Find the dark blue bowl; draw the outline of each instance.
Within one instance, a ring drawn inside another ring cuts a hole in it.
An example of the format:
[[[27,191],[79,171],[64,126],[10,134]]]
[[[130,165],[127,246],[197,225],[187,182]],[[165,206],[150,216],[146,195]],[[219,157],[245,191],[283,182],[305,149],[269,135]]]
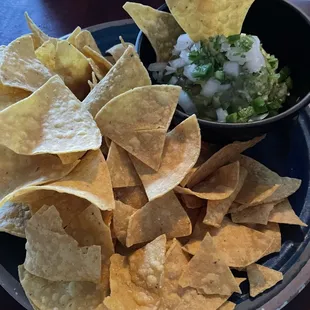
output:
[[[310,21],[308,17],[292,4],[282,0],[256,0],[249,11],[243,26],[242,32],[249,34],[257,35],[261,40],[265,49],[269,53],[273,54],[280,60],[280,66],[287,66],[291,69],[294,86],[290,96],[285,104],[285,106],[279,115],[264,120],[251,123],[242,124],[220,123],[199,119],[199,122],[203,139],[213,143],[225,143],[237,140],[248,140],[256,136],[288,126],[297,115],[300,110],[310,103],[310,35]],[[136,48],[142,61],[147,68],[150,63],[156,62],[155,52],[147,38],[141,31],[137,37]],[[179,106],[172,121],[175,125],[181,122],[188,117]],[[169,11],[166,5],[162,5],[158,10]]]

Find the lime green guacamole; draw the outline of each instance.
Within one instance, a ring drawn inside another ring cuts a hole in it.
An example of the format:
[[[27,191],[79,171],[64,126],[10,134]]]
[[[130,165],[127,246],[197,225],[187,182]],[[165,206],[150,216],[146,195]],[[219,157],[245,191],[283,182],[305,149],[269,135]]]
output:
[[[175,45],[171,59],[168,63],[155,63],[148,66],[155,80],[160,83],[180,85],[183,89],[178,103],[187,114],[196,114],[200,118],[213,121],[235,123],[242,123],[255,121],[270,117],[278,114],[287,97],[292,86],[292,82],[289,69],[285,67],[278,72],[279,61],[275,57],[265,52],[258,37],[244,34],[226,37],[220,36],[213,37],[204,42],[193,42],[187,34],[182,34]]]

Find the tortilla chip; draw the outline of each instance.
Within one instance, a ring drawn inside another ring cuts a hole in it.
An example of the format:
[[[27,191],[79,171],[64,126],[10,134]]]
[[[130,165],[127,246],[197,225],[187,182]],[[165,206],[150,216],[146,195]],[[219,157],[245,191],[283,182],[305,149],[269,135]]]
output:
[[[107,159],[107,164],[111,177],[112,184],[113,188],[127,187],[140,185],[141,181],[136,171],[134,166],[129,157],[127,152],[112,141],[109,151]]]
[[[89,150],[90,149],[99,149],[101,142],[101,137],[99,129],[89,113],[82,107],[80,103],[58,76],[55,76],[37,91],[27,98],[15,104],[1,112],[0,117],[0,131],[6,133],[0,136],[0,143],[6,146],[17,153],[27,155],[33,155],[46,153],[55,154],[69,153]]]
[[[0,146],[0,176],[1,180],[0,187],[0,206],[7,200],[6,196],[12,193],[16,190],[32,185],[37,185],[46,183],[60,179],[64,177],[71,172],[78,163],[77,162],[67,165],[63,165],[57,157],[52,155],[37,155],[33,156],[19,155],[4,146]]]
[[[97,245],[101,247],[101,254],[102,262],[106,262],[114,252],[114,246],[112,241],[110,228],[104,223],[100,210],[94,205],[91,205],[81,213],[72,219],[69,224],[65,229],[66,233],[74,238],[78,243],[80,247],[88,246]]]
[[[109,310],[132,309],[157,309],[160,302],[160,297],[159,290],[152,286],[156,283],[160,285],[163,278],[166,240],[165,236],[163,235],[153,241],[144,248],[131,255],[129,259],[116,254],[111,257],[110,277],[111,295],[104,300],[104,305],[108,307]],[[131,261],[129,266],[129,260]]]
[[[190,189],[191,188],[207,178],[211,174],[217,170],[221,167],[232,161],[237,160],[239,154],[252,147],[261,141],[266,136],[261,136],[263,137],[258,137],[246,142],[235,142],[224,147],[217,152],[212,156],[203,164],[199,168],[194,174],[187,185]]]
[[[240,156],[240,164],[247,169],[249,173],[248,177],[250,181],[251,180],[260,184],[271,185],[279,184],[280,186],[273,194],[261,202],[264,203],[269,203],[276,202],[288,197],[294,193],[298,190],[301,184],[301,180],[293,178],[285,177],[281,177],[276,173],[272,171],[260,163],[249,157],[245,156]]]
[[[98,82],[97,77],[99,80],[99,81],[103,79],[105,75],[97,65],[91,58],[88,58],[88,61],[91,68],[93,72],[92,73],[92,81],[88,81],[88,83],[90,87],[90,91],[92,91],[94,87],[98,84]]]
[[[270,214],[269,219],[270,223],[271,222],[284,224],[297,225],[305,227],[309,226],[302,221],[301,221],[294,211],[288,199],[285,199],[285,200],[275,205],[273,209]]]
[[[35,50],[35,54],[37,58],[43,64],[52,71],[55,72],[56,68],[56,55],[57,39],[52,38],[47,41],[43,42],[42,45]]]
[[[126,2],[123,7],[125,10],[131,17],[142,31],[148,38],[156,53],[157,58],[157,62],[162,62],[169,61],[172,54],[173,48],[178,38],[183,32],[179,25],[171,14],[165,12],[159,11],[148,6],[143,5],[138,3]]]
[[[178,284],[182,287],[190,287],[195,288],[201,291],[205,294],[231,295],[234,291],[240,293],[239,287],[235,280],[235,279],[227,265],[225,263],[220,254],[213,243],[211,236],[207,233],[201,243],[200,247],[193,258],[190,261],[184,270]]]
[[[126,245],[127,232],[129,220],[130,218],[137,210],[129,205],[125,204],[124,203],[120,201],[116,201],[115,206],[115,208],[113,216],[113,227],[116,238],[124,245]]]
[[[0,209],[0,232],[5,232],[18,237],[25,238],[25,227],[28,220],[30,219],[31,215],[28,205],[11,203],[7,202],[9,203],[4,204]]]
[[[206,206],[207,202],[202,199],[199,198],[195,196],[187,195],[180,195],[181,199],[182,203],[183,201],[183,206],[190,209],[198,209],[203,207]]]
[[[148,197],[150,201],[160,197],[176,187],[180,183],[195,164],[200,154],[200,144],[201,140],[199,124],[195,115],[192,115],[167,134],[162,155],[162,160],[158,171],[155,171],[132,156],[131,159],[143,184]],[[178,155],[176,157],[176,151]]]
[[[107,50],[105,51],[112,56],[115,61],[118,61],[124,53],[128,47],[128,46],[132,46],[134,49],[134,45],[131,43],[124,42],[113,46]]]
[[[50,39],[49,36],[44,33],[33,21],[29,16],[27,12],[24,13],[24,14],[28,27],[32,33],[32,36],[35,49],[36,49],[44,43],[44,42],[49,40]]]
[[[232,223],[228,218],[224,218],[221,228],[207,228],[213,238],[214,243],[217,249],[229,267],[241,268],[246,267],[262,258],[273,242],[273,239],[265,234],[245,226]]]
[[[136,88],[114,98],[100,110],[95,119],[103,135],[109,138],[145,164],[157,171],[160,166],[167,131],[177,104],[181,88],[179,86],[157,85],[140,87]]]
[[[273,238],[273,242],[272,243],[268,249],[264,254],[264,256],[266,256],[272,253],[280,252],[281,248],[281,233],[280,229],[279,224],[270,222],[266,225],[252,225],[251,228],[259,231],[272,238]]]
[[[70,44],[75,45],[75,41],[77,36],[82,30],[80,26],[77,26],[72,33],[71,33],[67,39],[67,40]]]
[[[102,286],[89,282],[68,282],[58,281],[56,282],[47,280],[36,276],[30,273],[21,264],[18,268],[20,282],[28,298],[37,308],[42,310],[55,309],[68,309],[76,307],[93,310],[102,302],[107,292],[102,289]]]
[[[240,166],[239,179],[237,186],[235,190],[231,195],[231,196],[223,200],[210,200],[208,201],[207,212],[203,222],[205,224],[216,227],[220,227],[221,224],[225,215],[227,214],[230,207],[243,186],[245,180],[247,175],[247,170]]]
[[[58,154],[58,156],[60,159],[63,165],[66,165],[75,162],[80,159],[80,158],[84,156],[85,152],[86,151],[82,151],[82,152],[69,153],[65,154]]]
[[[84,100],[83,104],[87,110],[95,117],[98,112],[113,98],[127,91],[136,87],[150,85],[151,82],[147,71],[140,60],[138,55],[132,47],[129,47],[124,54],[108,73],[88,95]]]
[[[162,234],[166,234],[167,238],[181,237],[190,235],[192,231],[191,221],[190,220],[179,201],[172,191],[163,196],[146,204],[145,206],[136,212],[130,217],[128,226],[126,244],[127,247],[140,243],[152,240]]]
[[[257,206],[251,207],[239,212],[235,213],[232,214],[232,221],[235,223],[247,223],[258,224],[267,225],[270,213],[274,207],[274,204],[263,204]]]
[[[189,3],[187,0],[165,0],[174,18],[189,36],[195,41],[206,40],[210,37],[218,35],[223,35],[227,36],[241,33],[243,23],[249,9],[254,1],[254,0],[231,1],[223,0],[194,0]]]
[[[182,194],[187,194],[196,196],[202,199],[217,200],[225,199],[231,196],[236,189],[239,181],[239,162],[235,162],[219,169],[205,181],[195,186],[194,186],[192,190],[187,188],[177,187],[175,189],[176,192]]]
[[[135,209],[139,209],[143,207],[148,201],[146,194],[143,187],[141,186],[137,186],[135,187],[117,188],[113,190],[114,192],[115,200],[119,200],[123,202],[123,203],[131,206],[135,208]]]
[[[236,304],[232,302],[228,301],[226,301],[222,306],[217,309],[220,310],[234,310],[236,306]]]
[[[88,281],[96,283],[100,283],[101,273],[101,251],[100,246],[79,247],[77,242],[71,237],[66,234],[64,230],[60,233],[48,229],[51,221],[46,220],[44,223],[44,213],[49,211],[49,209],[55,210],[58,218],[60,217],[55,207],[51,207],[41,214],[37,213],[28,221],[25,232],[27,240],[26,247],[26,257],[24,265],[26,270],[34,275],[44,278],[51,281]],[[40,226],[44,227],[43,229],[31,224],[34,222],[40,222]]]
[[[2,60],[0,63],[0,82],[4,85],[23,89],[27,91],[33,92],[38,89],[53,76],[53,73],[48,70],[36,57],[32,40],[30,34],[16,39],[7,46],[3,51]]]
[[[31,93],[22,89],[6,86],[0,83],[0,112],[8,107],[21,100],[29,96]]]
[[[280,272],[257,264],[253,264],[247,267],[247,272],[250,284],[250,297],[254,297],[277,284],[279,281],[283,280],[283,274]]]
[[[73,44],[79,51],[83,53],[83,49],[86,45],[87,46],[96,52],[100,54],[101,54],[100,50],[97,45],[95,40],[92,35],[88,30],[82,30],[76,35],[74,44]]]
[[[108,60],[99,53],[92,49],[88,46],[84,46],[83,49],[83,54],[88,58],[92,59],[93,61],[99,69],[102,77],[101,79],[98,75],[98,78],[101,80],[109,71],[113,66]]]

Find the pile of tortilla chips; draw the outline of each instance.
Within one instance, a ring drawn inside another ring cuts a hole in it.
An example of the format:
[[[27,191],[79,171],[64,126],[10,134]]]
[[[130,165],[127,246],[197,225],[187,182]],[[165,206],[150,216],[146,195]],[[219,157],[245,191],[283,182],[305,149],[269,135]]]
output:
[[[190,117],[168,132],[181,90],[178,86],[160,85],[152,86],[149,76],[133,47],[125,42],[109,51],[117,61],[113,66],[100,52],[90,32],[77,28],[66,41],[47,37],[26,14],[27,21],[33,33],[20,38],[3,48],[0,61],[0,89],[6,97],[0,115],[0,231],[27,239],[25,262],[19,268],[20,281],[33,308],[42,310],[81,309],[114,310],[135,309],[233,309],[236,305],[228,300],[233,293],[241,293],[240,284],[246,279],[234,277],[233,269],[247,270],[251,296],[256,296],[283,279],[281,272],[256,264],[260,259],[281,250],[281,236],[279,224],[305,225],[294,212],[288,199],[302,185],[300,180],[280,176],[263,165],[241,153],[261,141],[263,137],[246,142],[235,142],[215,152],[211,146],[201,143],[200,129],[195,115]],[[160,21],[171,20],[170,15],[166,15]]]

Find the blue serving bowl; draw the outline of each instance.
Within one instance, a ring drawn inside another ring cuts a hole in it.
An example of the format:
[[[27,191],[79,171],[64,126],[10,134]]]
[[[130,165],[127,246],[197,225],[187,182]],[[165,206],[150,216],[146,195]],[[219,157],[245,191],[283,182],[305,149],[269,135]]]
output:
[[[242,33],[257,35],[261,40],[264,48],[268,53],[273,54],[279,59],[280,67],[287,66],[291,69],[293,82],[293,88],[289,97],[279,115],[256,122],[235,124],[229,123],[220,123],[199,119],[202,136],[205,141],[216,143],[226,143],[237,140],[248,140],[254,137],[276,130],[286,127],[291,125],[292,121],[298,114],[298,112],[310,103],[310,20],[306,15],[293,5],[283,0],[256,0],[249,11],[243,26]],[[147,68],[150,64],[156,61],[155,53],[147,37],[141,31],[137,37],[136,48],[142,61]],[[173,125],[177,125],[189,116],[178,106],[173,119]],[[162,5],[158,10],[169,11],[166,5]]]

